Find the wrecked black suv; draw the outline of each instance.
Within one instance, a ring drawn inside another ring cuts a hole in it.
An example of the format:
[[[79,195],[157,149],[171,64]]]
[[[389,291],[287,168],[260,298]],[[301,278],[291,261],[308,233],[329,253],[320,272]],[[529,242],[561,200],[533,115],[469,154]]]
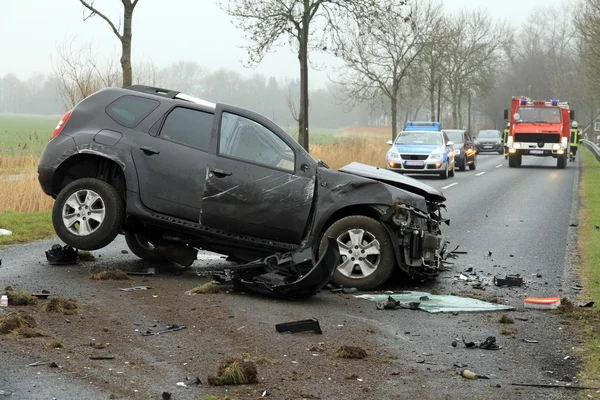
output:
[[[437,190],[414,179],[360,163],[352,163],[337,171],[314,159],[286,132],[264,116],[235,106],[211,103],[175,91],[137,85],[126,88],[103,89],[84,99],[61,119],[38,164],[39,181],[44,192],[55,199],[52,216],[55,231],[61,240],[76,249],[95,250],[108,245],[119,234],[123,234],[131,251],[144,260],[181,260],[181,254],[195,254],[202,249],[226,255],[238,262],[248,262],[271,255],[308,249],[317,258],[322,257],[329,243],[337,244],[332,267],[320,272],[327,282],[362,289],[374,289],[389,279],[396,266],[410,276],[433,277],[440,273],[448,244],[442,239],[441,224],[447,222],[441,214],[445,197]],[[300,279],[306,272],[297,272],[295,278],[279,276],[282,284]],[[190,265],[196,257],[187,257],[184,263]],[[260,279],[268,280],[263,272]]]

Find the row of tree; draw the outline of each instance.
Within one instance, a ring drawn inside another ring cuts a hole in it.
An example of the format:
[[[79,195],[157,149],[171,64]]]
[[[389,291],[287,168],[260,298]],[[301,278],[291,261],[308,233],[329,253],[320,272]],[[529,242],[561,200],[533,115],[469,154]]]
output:
[[[290,45],[298,52],[300,79],[282,82],[260,75],[245,77],[231,70],[208,71],[197,63],[181,61],[159,69],[150,62],[131,63],[131,32],[127,28],[138,0],[124,0],[124,28],[116,26],[95,8],[93,2],[80,0],[92,14],[105,18],[123,46],[119,62],[116,57],[101,60],[90,46],[75,48],[70,42],[58,49],[55,73],[46,77],[37,76],[23,82],[10,75],[0,79],[0,111],[47,113],[59,107],[52,97],[59,98],[62,108],[68,108],[101,87],[139,83],[175,89],[213,101],[229,102],[253,109],[284,125],[298,124],[299,142],[308,149],[309,117],[311,126],[336,128],[358,124],[385,124],[391,126],[391,136],[396,137],[398,126],[411,119],[441,120],[445,127],[470,129],[503,127],[503,113],[513,95],[523,95],[539,99],[559,98],[570,102],[581,121],[590,126],[596,115],[595,95],[600,91],[600,51],[596,44],[600,39],[600,0],[579,0],[558,6],[536,9],[522,26],[511,26],[507,21],[496,21],[485,11],[463,11],[451,14],[445,12],[441,0],[253,0],[225,0],[219,4],[248,35],[249,64],[258,64],[267,52],[281,44]],[[316,51],[331,53],[343,61],[334,82],[319,90],[308,92],[308,57]]]

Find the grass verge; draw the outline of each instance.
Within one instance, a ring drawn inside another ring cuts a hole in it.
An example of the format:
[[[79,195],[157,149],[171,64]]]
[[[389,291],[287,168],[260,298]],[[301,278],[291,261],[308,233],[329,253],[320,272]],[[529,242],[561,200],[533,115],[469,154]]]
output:
[[[12,235],[8,236],[0,236],[0,246],[5,245],[9,245],[34,241],[53,237],[55,234],[51,219],[51,212],[27,212],[5,211],[0,213],[0,228],[12,231]]]
[[[582,147],[579,152],[583,163],[580,191],[580,198],[577,254],[580,258],[580,275],[584,290],[581,297],[594,301],[596,305],[588,312],[576,312],[579,323],[583,341],[580,355],[583,363],[580,378],[583,386],[600,387],[600,325],[600,318],[598,318],[598,305],[600,305],[600,230],[594,227],[600,226],[600,185],[600,164],[590,150]],[[594,393],[580,393],[582,399],[588,395]]]

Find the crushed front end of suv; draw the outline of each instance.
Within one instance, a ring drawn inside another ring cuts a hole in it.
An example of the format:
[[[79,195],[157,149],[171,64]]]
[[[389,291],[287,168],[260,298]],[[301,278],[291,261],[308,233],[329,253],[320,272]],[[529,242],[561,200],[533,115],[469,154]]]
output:
[[[39,181],[44,192],[55,199],[52,215],[54,229],[61,240],[76,249],[95,250],[106,246],[123,233],[128,246],[135,255],[147,261],[172,261],[189,267],[200,249],[226,255],[239,263],[226,270],[237,283],[266,292],[293,297],[312,296],[329,282],[362,290],[375,289],[390,279],[395,269],[399,268],[411,277],[436,277],[443,268],[443,260],[450,255],[440,227],[448,222],[441,214],[446,199],[441,192],[416,180],[382,169],[358,163],[352,163],[336,171],[315,160],[284,130],[260,114],[231,105],[211,103],[176,91],[143,86],[99,90],[82,101],[62,118],[42,154],[38,167]]]

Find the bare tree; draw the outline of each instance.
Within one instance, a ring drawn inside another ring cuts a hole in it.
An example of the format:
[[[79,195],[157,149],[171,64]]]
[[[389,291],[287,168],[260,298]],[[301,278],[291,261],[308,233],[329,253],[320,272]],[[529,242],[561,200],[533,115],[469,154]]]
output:
[[[600,92],[600,49],[598,45],[600,41],[600,0],[583,0],[574,14],[575,16],[574,20],[580,44],[580,52],[584,66],[583,72],[584,72],[588,89],[592,93],[596,93]]]
[[[382,95],[389,100],[391,109],[392,140],[397,136],[397,122],[398,102],[402,89],[403,81],[410,72],[415,60],[427,46],[431,45],[437,25],[442,23],[441,4],[436,1],[422,1],[411,4],[409,16],[402,16],[402,6],[395,5],[390,11],[382,14],[377,22],[367,25],[358,25],[348,28],[338,44],[339,49],[338,54],[344,62],[346,71],[337,82],[345,87],[348,98],[358,102],[372,101]],[[404,22],[410,20],[409,24]]]
[[[95,0],[79,0],[84,7],[89,10],[89,14],[84,16],[84,21],[97,15],[106,21],[121,43],[122,52],[120,60],[122,71],[122,79],[124,87],[132,85],[133,78],[132,75],[131,48],[132,44],[132,26],[133,12],[139,0],[121,0],[123,7],[123,28],[121,33],[121,20],[119,19],[118,26],[109,18],[94,6]]]
[[[73,40],[62,44],[57,49],[57,59],[54,67],[58,80],[58,90],[60,103],[67,109],[71,109],[82,100],[93,93],[104,87],[118,86],[120,83],[120,78],[116,58],[109,58],[103,61],[96,59],[96,53],[90,43],[76,48],[73,47]]]
[[[404,4],[407,0],[248,0],[217,0],[220,7],[236,20],[236,26],[246,31],[250,43],[247,47],[250,64],[260,63],[267,53],[281,43],[281,37],[286,37],[289,43],[296,51],[300,66],[300,110],[298,114],[299,132],[299,142],[305,149],[309,150],[309,114],[308,77],[309,53],[314,50],[328,51],[328,37],[337,33],[341,27],[359,19],[367,24],[379,18],[387,10],[383,3],[395,2]]]
[[[503,48],[511,36],[511,32],[505,23],[500,22],[494,23],[489,15],[481,11],[462,11],[458,16],[452,19],[449,25],[451,38],[446,45],[447,50],[444,57],[446,82],[450,95],[450,99],[452,106],[452,116],[454,128],[462,128],[462,112],[464,99],[469,93],[491,83],[490,77],[503,60]]]

